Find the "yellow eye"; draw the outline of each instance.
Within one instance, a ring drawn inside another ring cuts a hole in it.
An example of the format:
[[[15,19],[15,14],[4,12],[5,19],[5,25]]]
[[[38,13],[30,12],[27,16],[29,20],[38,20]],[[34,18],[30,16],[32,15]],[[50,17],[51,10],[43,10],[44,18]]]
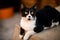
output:
[[[26,11],[25,14],[28,14]]]
[[[33,12],[30,13],[33,14]]]

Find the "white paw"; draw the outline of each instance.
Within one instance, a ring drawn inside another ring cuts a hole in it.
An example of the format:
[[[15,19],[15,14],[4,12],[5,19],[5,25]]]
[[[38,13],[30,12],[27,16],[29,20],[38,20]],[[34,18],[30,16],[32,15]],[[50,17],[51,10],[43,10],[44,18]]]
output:
[[[24,37],[23,40],[28,40],[28,39]]]
[[[23,39],[24,40],[28,40],[31,35],[35,34],[35,32],[33,31],[30,31],[26,32],[26,33]]]
[[[56,25],[52,24],[51,27],[52,28]]]
[[[22,40],[23,36],[23,35],[19,35],[19,36]]]
[[[59,24],[59,22],[55,23],[56,26],[60,25]]]
[[[54,23],[56,22],[52,23],[51,27],[58,26],[59,24],[59,22]]]
[[[48,27],[44,27],[45,30],[50,28]]]

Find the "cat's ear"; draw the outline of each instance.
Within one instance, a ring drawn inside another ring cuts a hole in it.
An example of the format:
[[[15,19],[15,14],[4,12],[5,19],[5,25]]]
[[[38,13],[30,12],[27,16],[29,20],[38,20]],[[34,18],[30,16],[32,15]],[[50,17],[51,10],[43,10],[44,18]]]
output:
[[[33,8],[36,9],[37,9],[37,5],[34,5]]]
[[[24,4],[21,4],[21,9],[25,8],[24,7]]]

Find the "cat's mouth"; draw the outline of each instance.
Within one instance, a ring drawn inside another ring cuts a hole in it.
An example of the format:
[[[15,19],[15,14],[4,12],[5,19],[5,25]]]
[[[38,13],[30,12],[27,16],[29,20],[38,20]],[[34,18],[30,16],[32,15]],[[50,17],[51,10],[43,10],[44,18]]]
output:
[[[29,18],[26,20],[30,21],[31,20],[35,20],[35,18]]]
[[[27,20],[32,20],[30,18]]]
[[[29,20],[33,20],[30,18],[26,19]]]

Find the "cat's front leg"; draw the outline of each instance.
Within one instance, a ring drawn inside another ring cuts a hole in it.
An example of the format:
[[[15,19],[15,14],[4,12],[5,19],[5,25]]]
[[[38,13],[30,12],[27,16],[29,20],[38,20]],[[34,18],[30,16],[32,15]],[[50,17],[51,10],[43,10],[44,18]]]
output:
[[[19,38],[22,39],[23,37],[23,35],[19,35]]]
[[[19,36],[22,40],[25,33],[25,30],[22,28],[20,28],[20,34]]]
[[[35,32],[33,31],[30,31],[26,32],[26,33],[23,39],[24,40],[28,40],[31,35],[35,34]]]

